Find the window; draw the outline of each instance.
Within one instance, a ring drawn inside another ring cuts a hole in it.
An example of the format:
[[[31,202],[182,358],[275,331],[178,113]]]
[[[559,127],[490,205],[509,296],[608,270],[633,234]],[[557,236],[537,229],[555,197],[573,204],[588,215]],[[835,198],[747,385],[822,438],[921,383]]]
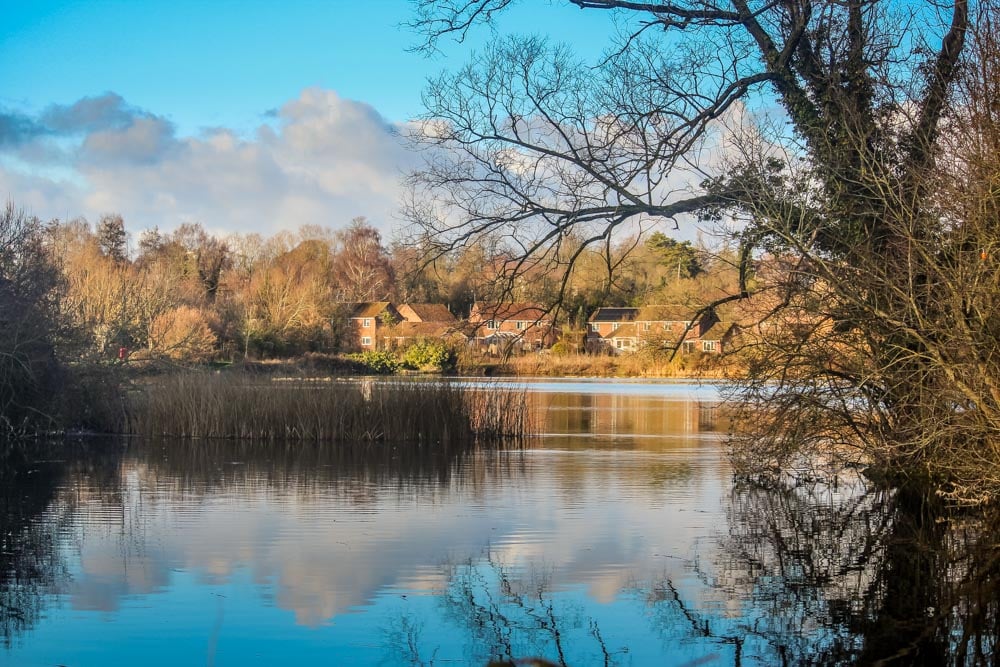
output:
[[[371,346],[372,344],[372,338],[367,336],[361,338],[361,345],[364,346]]]
[[[652,323],[650,322],[645,322],[643,326],[645,332],[646,331],[650,331],[652,327]]]
[[[612,324],[612,331],[616,331],[619,328],[620,324],[621,323],[615,322],[613,323]]]
[[[496,325],[494,320],[490,320],[486,322],[485,327],[485,328],[490,329],[496,329]]]
[[[523,321],[516,321],[516,329],[518,330],[522,330],[525,328],[525,324],[527,324]]]
[[[692,354],[695,350],[695,345],[694,341],[684,341],[683,344],[683,352],[686,354]]]
[[[591,330],[593,332],[597,332],[598,334],[600,330],[600,326],[599,323],[595,322],[594,322],[590,324]]]
[[[702,350],[705,352],[716,352],[716,341],[712,340],[703,340],[702,343]]]
[[[372,325],[372,319],[370,318],[364,318],[362,322],[362,327],[365,328],[370,328]]]
[[[615,339],[615,345],[617,349],[622,349],[623,347],[623,340],[621,339]]]

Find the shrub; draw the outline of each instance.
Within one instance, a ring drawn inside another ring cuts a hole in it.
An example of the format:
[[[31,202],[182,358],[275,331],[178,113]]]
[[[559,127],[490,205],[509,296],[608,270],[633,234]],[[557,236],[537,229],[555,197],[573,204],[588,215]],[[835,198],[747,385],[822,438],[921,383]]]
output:
[[[571,353],[570,346],[566,342],[562,341],[557,341],[551,348],[551,354],[558,356],[565,356]]]
[[[364,368],[364,372],[379,375],[386,375],[395,373],[401,367],[393,354],[387,351],[373,350],[369,350],[359,353],[348,355],[349,358],[361,364]]]
[[[443,342],[425,339],[417,341],[403,352],[402,361],[403,367],[418,370],[437,370],[441,371],[454,370],[457,362],[457,353],[449,346]]]

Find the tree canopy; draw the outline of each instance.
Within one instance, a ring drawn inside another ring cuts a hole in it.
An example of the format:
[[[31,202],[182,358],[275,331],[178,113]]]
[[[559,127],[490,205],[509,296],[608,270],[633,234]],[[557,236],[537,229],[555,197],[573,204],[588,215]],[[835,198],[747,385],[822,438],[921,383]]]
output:
[[[619,25],[619,36],[598,62],[583,63],[569,47],[538,36],[499,35],[464,66],[431,82],[425,95],[426,114],[412,140],[424,155],[424,166],[411,175],[412,196],[407,212],[424,244],[443,254],[487,236],[516,257],[510,274],[543,267],[567,277],[586,247],[603,247],[610,260],[615,236],[648,230],[659,224],[726,223],[738,242],[739,288],[706,306],[734,303],[742,311],[751,370],[740,395],[750,404],[765,400],[769,409],[746,412],[756,469],[777,470],[811,452],[880,466],[900,477],[930,479],[942,493],[963,501],[987,501],[1000,484],[987,474],[1000,431],[1000,373],[991,316],[997,276],[990,251],[1000,240],[992,205],[997,164],[977,147],[991,144],[1000,124],[993,111],[1000,100],[993,23],[998,9],[989,1],[973,6],[966,0],[908,3],[885,0],[677,0],[673,1],[569,0],[567,8],[606,13]],[[514,4],[511,0],[417,1],[415,22],[431,50],[439,39],[464,36]],[[750,278],[761,253],[777,259],[784,270]]]

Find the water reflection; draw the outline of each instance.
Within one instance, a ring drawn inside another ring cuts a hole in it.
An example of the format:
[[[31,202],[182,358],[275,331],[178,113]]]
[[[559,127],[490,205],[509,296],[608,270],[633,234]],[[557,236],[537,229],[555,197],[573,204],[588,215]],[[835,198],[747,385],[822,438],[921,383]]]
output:
[[[358,664],[479,664],[536,655],[564,665],[727,664],[986,664],[994,661],[998,633],[998,553],[994,521],[950,515],[933,503],[867,487],[861,477],[840,479],[837,484],[765,489],[733,486],[718,443],[725,419],[708,399],[636,391],[620,395],[591,391],[568,395],[540,391],[537,404],[546,435],[528,449],[494,451],[465,447],[252,445],[233,442],[94,443],[48,451],[7,446],[0,477],[2,545],[0,579],[1,665],[250,664],[317,661]]]
[[[0,639],[9,650],[14,639],[29,631],[43,615],[46,594],[63,586],[68,577],[67,566],[59,550],[62,533],[72,514],[79,507],[78,498],[60,493],[60,489],[74,474],[87,474],[109,480],[108,471],[114,469],[115,451],[101,446],[95,450],[81,445],[68,448],[49,443],[9,441],[0,441]]]

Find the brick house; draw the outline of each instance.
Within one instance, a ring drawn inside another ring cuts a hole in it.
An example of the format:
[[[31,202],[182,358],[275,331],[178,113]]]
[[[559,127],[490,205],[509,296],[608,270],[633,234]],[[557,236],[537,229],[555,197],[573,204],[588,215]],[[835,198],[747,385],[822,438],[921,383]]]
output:
[[[596,352],[602,351],[615,353],[632,352],[648,347],[671,350],[679,346],[682,353],[703,352],[713,354],[721,353],[732,329],[731,325],[721,322],[714,312],[704,313],[697,321],[693,320],[695,313],[689,308],[681,306],[654,306],[638,308],[600,308],[588,319],[587,349]]]
[[[476,302],[473,306],[468,321],[474,344],[493,353],[500,353],[508,350],[521,351],[547,349],[556,342],[558,335],[552,315],[544,308],[537,304],[527,303],[517,303],[494,305],[488,305]]]
[[[385,330],[403,319],[399,312],[392,303],[385,301],[380,302],[364,302],[349,304],[349,320],[353,337],[353,347],[358,350],[364,351],[387,347],[388,338]]]

